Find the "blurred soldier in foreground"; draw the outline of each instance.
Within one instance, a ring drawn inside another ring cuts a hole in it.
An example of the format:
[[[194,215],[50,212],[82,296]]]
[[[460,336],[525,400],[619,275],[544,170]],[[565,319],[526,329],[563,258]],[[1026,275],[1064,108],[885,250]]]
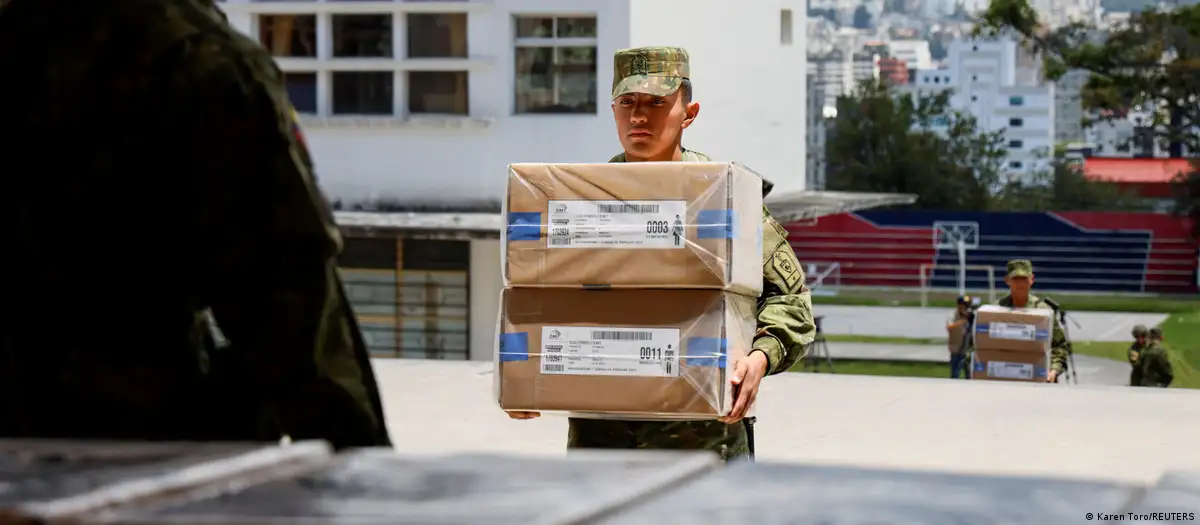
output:
[[[1147,327],[1143,325],[1136,325],[1132,331],[1134,342],[1128,350],[1127,354],[1131,367],[1130,382],[1130,386],[1140,386],[1141,380],[1140,354],[1146,348],[1146,340],[1148,333]]]
[[[1005,279],[1011,293],[997,301],[998,305],[1012,308],[1053,309],[1047,302],[1030,293],[1034,282],[1033,264],[1028,260],[1012,260],[1007,263],[1007,273]],[[1058,378],[1064,375],[1068,367],[1070,345],[1055,314],[1053,322],[1053,331],[1051,347],[1050,369],[1046,377],[1047,382],[1057,382]]]
[[[210,0],[112,0],[108,1],[12,0],[0,12],[0,71],[11,81],[0,83],[0,121],[7,130],[2,222],[8,229],[6,307],[0,338],[0,437],[178,440],[233,440],[326,439],[339,447],[389,444],[378,393],[365,348],[335,268],[341,242],[325,200],[316,187],[306,149],[298,142],[280,73],[265,50],[230,27]]]
[[[732,380],[739,390],[732,412],[722,420],[657,422],[569,419],[568,448],[645,449],[705,449],[715,451],[727,460],[747,456],[749,446],[746,428],[739,423],[754,402],[763,376],[787,371],[804,353],[805,347],[816,337],[811,298],[803,271],[787,239],[787,233],[770,215],[764,206],[764,228],[763,260],[764,290],[758,301],[758,330],[750,354],[736,364]],[[615,53],[612,106],[617,129],[624,152],[612,158],[609,162],[645,162],[668,161],[711,162],[707,155],[682,148],[681,134],[698,116],[700,105],[693,101],[687,52],[681,48],[652,47],[622,50]],[[536,417],[538,413],[516,412],[510,416],[520,419]]]
[[[1164,338],[1162,329],[1158,327],[1149,329],[1149,337],[1145,348],[1141,353],[1139,360],[1140,370],[1140,381],[1139,386],[1148,387],[1160,387],[1165,388],[1169,386],[1173,380],[1173,371],[1167,349],[1161,344]]]
[[[963,366],[970,364],[966,358],[969,354],[964,335],[966,330],[970,329],[968,325],[971,297],[965,295],[958,297],[955,311],[951,314],[947,320],[948,343],[950,354],[950,378],[957,379],[961,373],[964,379],[970,378],[970,371]]]

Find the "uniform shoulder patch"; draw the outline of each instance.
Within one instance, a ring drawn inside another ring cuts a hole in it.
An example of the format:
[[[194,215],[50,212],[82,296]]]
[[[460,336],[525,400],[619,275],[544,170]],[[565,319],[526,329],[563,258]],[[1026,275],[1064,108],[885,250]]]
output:
[[[771,267],[775,272],[783,285],[782,287],[790,293],[794,293],[803,285],[801,273],[795,262],[795,258],[794,254],[790,253],[790,246],[785,243],[777,248],[772,255]]]

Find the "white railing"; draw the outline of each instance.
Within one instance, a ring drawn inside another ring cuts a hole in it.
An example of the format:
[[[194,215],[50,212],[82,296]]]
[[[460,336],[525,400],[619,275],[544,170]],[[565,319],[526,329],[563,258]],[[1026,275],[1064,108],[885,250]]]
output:
[[[841,284],[841,265],[837,262],[830,263],[808,263],[806,275],[808,280],[807,284],[813,296],[832,296],[837,294]],[[824,269],[821,269],[821,265],[825,265]]]

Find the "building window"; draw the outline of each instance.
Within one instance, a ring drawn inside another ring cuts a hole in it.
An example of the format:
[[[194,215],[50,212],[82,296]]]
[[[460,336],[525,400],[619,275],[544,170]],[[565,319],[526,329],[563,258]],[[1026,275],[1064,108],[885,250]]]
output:
[[[414,71],[408,73],[409,114],[440,114],[465,115],[469,114],[468,95],[468,73],[464,71]]]
[[[595,17],[517,17],[516,22],[515,71],[515,112],[519,114],[532,113],[597,113],[597,21]]]
[[[405,239],[403,243],[403,260],[400,279],[400,357],[465,360],[469,358],[469,272],[470,246],[468,241],[425,240]]]
[[[393,58],[392,33],[392,14],[336,14],[331,17],[332,23],[333,56],[337,58]]]
[[[466,58],[468,54],[468,16],[464,13],[438,14],[420,14],[415,13],[407,15],[406,21],[408,38],[407,58]]]
[[[1021,118],[1010,118],[1009,121],[1009,126],[1012,127],[1023,127],[1023,119]]]
[[[373,72],[336,72],[332,74],[333,101],[332,112],[338,115],[394,115],[393,96],[393,84],[394,74],[390,71],[375,71]]]
[[[287,95],[293,107],[298,113],[307,114],[317,114],[317,75],[313,72],[284,72],[283,74]]]
[[[1024,100],[1022,96],[1011,96],[1009,99],[1010,106],[1024,106]]]
[[[307,14],[305,15],[262,15],[258,16],[259,43],[275,57],[317,57],[316,30],[317,19],[316,15]]]
[[[781,44],[789,46],[793,44],[793,12],[789,9],[781,9],[781,19],[780,17]]]
[[[1023,167],[1023,163],[1019,161],[1010,161],[1009,163],[1009,167],[1013,169],[1020,169]]]
[[[1023,147],[1023,141],[1018,139],[1013,139],[1008,142],[1008,147],[1011,149],[1018,149]]]

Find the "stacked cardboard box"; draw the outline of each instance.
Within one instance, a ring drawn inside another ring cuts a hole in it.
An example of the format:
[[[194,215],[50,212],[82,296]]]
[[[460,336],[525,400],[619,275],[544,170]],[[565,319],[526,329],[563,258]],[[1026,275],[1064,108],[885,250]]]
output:
[[[1053,311],[1046,309],[1017,309],[1000,306],[991,305],[978,308],[975,319],[975,350],[972,367],[971,379],[1038,382],[1045,381],[1049,363],[1049,351],[1053,325]]]
[[[564,164],[514,164],[509,167],[505,212],[507,226],[502,237],[504,281],[498,326],[495,395],[504,410],[570,413],[578,417],[637,419],[707,419],[726,415],[734,402],[728,378],[737,360],[750,348],[756,328],[756,299],[762,290],[762,178],[736,163],[656,163]]]

